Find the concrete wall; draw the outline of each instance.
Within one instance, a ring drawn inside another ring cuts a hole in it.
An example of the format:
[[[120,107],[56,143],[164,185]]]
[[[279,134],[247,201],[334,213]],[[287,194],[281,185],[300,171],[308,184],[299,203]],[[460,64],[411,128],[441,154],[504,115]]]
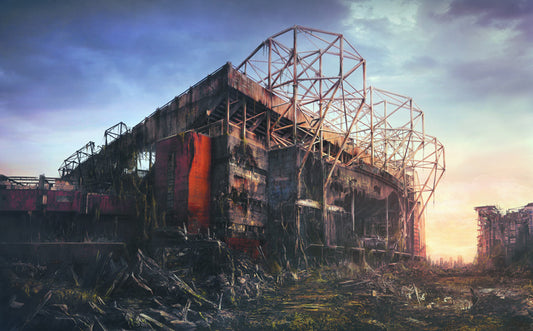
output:
[[[366,170],[357,166],[349,167],[337,165],[325,193],[326,207],[324,212],[323,183],[332,166],[329,162],[323,164],[313,156],[309,157],[298,180],[298,171],[305,152],[297,147],[291,147],[284,149],[273,150],[269,152],[268,192],[269,201],[271,229],[275,234],[268,237],[284,235],[287,242],[298,242],[305,247],[313,245],[357,247],[362,244],[359,239],[374,238],[372,245],[376,246],[375,240],[381,240],[381,248],[384,248],[387,241],[390,248],[401,249],[402,210],[400,206],[400,192],[396,181],[392,180],[390,175]],[[280,234],[276,233],[275,224],[283,224],[287,231]],[[387,240],[387,216],[389,232]],[[296,251],[301,248],[295,247]]]
[[[243,236],[256,234],[258,238],[262,233],[268,217],[266,187],[266,182],[268,166],[268,160],[266,150],[261,145],[249,140],[244,141],[237,137],[228,135],[213,138],[213,148],[212,217],[219,232],[226,236],[232,235]]]

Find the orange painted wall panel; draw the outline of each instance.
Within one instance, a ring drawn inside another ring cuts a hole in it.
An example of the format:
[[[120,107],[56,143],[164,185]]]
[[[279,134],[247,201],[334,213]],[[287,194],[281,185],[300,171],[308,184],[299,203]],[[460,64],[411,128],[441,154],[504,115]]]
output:
[[[188,182],[188,223],[189,231],[193,233],[206,232],[209,226],[210,210],[210,183],[211,161],[211,141],[209,137],[194,133],[189,134],[193,142],[194,150],[191,154],[192,158],[191,167],[189,171]]]
[[[210,198],[211,146],[210,138],[194,132],[187,132],[159,141],[156,148],[155,183],[157,200],[161,211],[165,211],[168,218],[172,218],[173,223],[180,226],[185,222],[189,233],[206,233],[210,223],[210,216],[209,212]]]

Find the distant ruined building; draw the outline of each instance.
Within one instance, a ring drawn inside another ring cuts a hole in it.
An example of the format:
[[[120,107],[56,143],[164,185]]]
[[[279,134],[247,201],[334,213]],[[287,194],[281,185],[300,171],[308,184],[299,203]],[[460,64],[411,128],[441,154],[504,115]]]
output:
[[[424,114],[411,98],[366,85],[366,61],[341,34],[294,26],[267,38],[239,65],[226,64],[156,110],[131,129],[121,122],[105,131],[105,145],[99,146],[89,142],[66,159],[59,169],[59,179],[4,178],[4,188],[0,187],[0,210],[19,242],[90,240],[95,246],[98,241],[126,242],[133,236],[151,237],[165,229],[179,229],[189,236],[217,239],[255,256],[273,255],[282,260],[306,260],[308,256],[325,257],[342,253],[360,256],[369,253],[397,258],[422,258],[426,256],[424,211],[445,171],[444,147],[436,138],[425,133]],[[7,241],[14,237],[5,232],[0,239]],[[32,231],[19,231],[23,225]]]
[[[478,236],[477,255],[476,259],[478,263],[490,263],[502,266],[511,262],[522,256],[528,250],[533,247],[533,203],[530,203],[525,206],[508,210],[505,214],[501,213],[500,209],[493,205],[476,207],[475,209],[478,214],[477,227],[478,225]]]

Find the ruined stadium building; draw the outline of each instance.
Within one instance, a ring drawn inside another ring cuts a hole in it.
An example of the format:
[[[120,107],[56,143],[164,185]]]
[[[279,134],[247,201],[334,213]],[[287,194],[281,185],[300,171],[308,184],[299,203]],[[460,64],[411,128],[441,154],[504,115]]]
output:
[[[530,251],[533,247],[533,203],[529,203],[526,206],[510,209],[505,214],[497,207],[493,205],[481,206],[473,208],[478,213],[477,224],[477,239],[478,243],[476,261],[481,264],[491,263],[497,266],[503,266],[523,257],[526,252]]]
[[[266,254],[285,257],[320,256],[337,251],[358,255],[363,252],[390,253],[397,257],[425,257],[424,211],[444,173],[444,149],[439,140],[425,133],[423,113],[411,98],[366,85],[366,62],[342,34],[295,26],[268,37],[238,66],[227,63],[152,113],[131,129],[121,122],[105,131],[103,147],[90,142],[66,159],[59,169],[60,178],[1,177],[0,182],[0,214],[4,230],[1,234],[2,249],[14,254],[34,254],[38,249],[61,254],[75,254],[77,247],[110,247],[141,238],[149,238],[162,229],[175,229],[197,238],[215,238],[255,256]]]

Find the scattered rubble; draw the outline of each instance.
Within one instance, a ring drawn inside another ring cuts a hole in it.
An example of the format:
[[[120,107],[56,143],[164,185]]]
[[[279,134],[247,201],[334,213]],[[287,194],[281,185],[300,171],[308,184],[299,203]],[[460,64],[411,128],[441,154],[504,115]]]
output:
[[[1,281],[3,285],[1,295],[0,324],[8,329],[41,330],[64,330],[153,329],[163,330],[209,328],[214,323],[224,325],[226,321],[235,319],[230,310],[240,301],[255,298],[266,292],[266,282],[273,283],[273,278],[249,258],[231,250],[222,242],[197,241],[189,243],[187,247],[159,249],[154,256],[160,258],[167,257],[162,261],[157,261],[140,249],[131,257],[109,255],[96,257],[95,261],[89,265],[76,265],[44,266],[1,260]]]
[[[103,330],[126,329],[132,330],[261,329],[301,330],[306,329],[426,329],[495,328],[530,329],[533,325],[533,287],[530,273],[496,274],[477,273],[471,270],[445,270],[429,266],[423,262],[409,261],[372,267],[348,262],[311,267],[307,269],[283,269],[273,262],[267,271],[266,260],[253,260],[243,253],[233,251],[223,243],[215,240],[187,241],[178,246],[140,249],[129,256],[100,255],[89,265],[66,264],[45,266],[4,260],[0,260],[2,285],[0,316],[1,325],[7,330]]]
[[[524,330],[533,328],[533,288],[528,274],[517,275],[513,277],[475,273],[470,270],[445,270],[429,266],[423,262],[410,261],[372,268],[368,265],[362,267],[349,263],[322,267],[309,271],[299,272],[300,280],[279,287],[273,295],[263,297],[254,305],[239,308],[234,314],[246,316],[246,320],[235,329],[288,329],[292,330],[315,329],[362,329],[366,330],[427,329],[503,329]]]

